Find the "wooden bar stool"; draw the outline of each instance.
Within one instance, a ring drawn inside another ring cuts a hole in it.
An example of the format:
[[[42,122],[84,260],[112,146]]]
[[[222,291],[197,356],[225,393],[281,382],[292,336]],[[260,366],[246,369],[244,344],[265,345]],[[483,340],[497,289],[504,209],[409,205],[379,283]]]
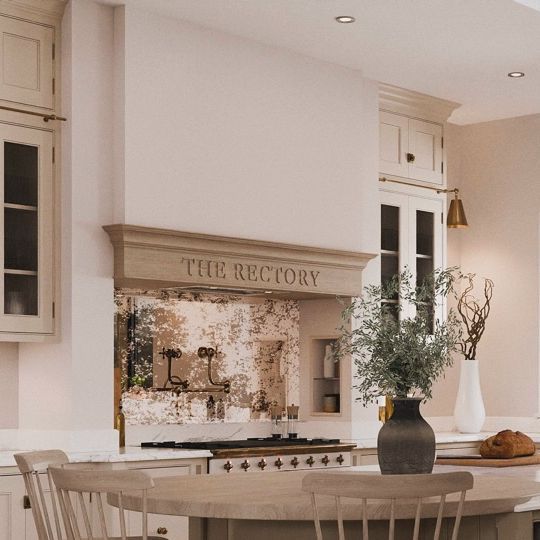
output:
[[[162,537],[148,537],[147,491],[155,486],[151,477],[142,471],[130,470],[85,470],[62,467],[50,467],[50,472],[57,490],[60,508],[67,535],[67,540],[82,540],[86,539],[101,540],[167,540]],[[126,517],[123,504],[123,493],[127,491],[139,491],[142,496],[142,511],[141,515],[142,529],[142,536],[127,536],[127,530]],[[119,527],[121,532],[121,537],[109,537],[103,494],[117,494],[119,503],[118,510]],[[92,512],[89,500],[95,501],[100,526],[93,527]],[[95,532],[94,528],[100,529]]]
[[[422,504],[423,499],[438,497],[438,511],[433,540],[439,540],[447,494],[460,493],[451,540],[457,540],[466,492],[473,487],[474,480],[472,474],[465,472],[450,473],[418,475],[379,475],[356,473],[309,473],[303,480],[302,488],[311,494],[317,540],[323,540],[321,525],[316,499],[316,495],[327,495],[335,497],[339,540],[345,540],[342,498],[361,499],[362,540],[369,540],[368,507],[368,500],[376,500],[390,501],[389,540],[394,540],[396,521],[396,506],[412,500],[416,502],[416,509],[414,523],[413,540],[418,540],[420,528]]]
[[[61,540],[66,537],[62,535],[60,524],[60,516],[52,480],[47,468],[51,465],[60,466],[69,462],[67,455],[60,449],[20,453],[14,455],[18,468],[22,474],[29,499],[33,517],[39,540]],[[43,487],[42,478],[45,474],[49,485]],[[51,518],[51,510],[54,521]]]

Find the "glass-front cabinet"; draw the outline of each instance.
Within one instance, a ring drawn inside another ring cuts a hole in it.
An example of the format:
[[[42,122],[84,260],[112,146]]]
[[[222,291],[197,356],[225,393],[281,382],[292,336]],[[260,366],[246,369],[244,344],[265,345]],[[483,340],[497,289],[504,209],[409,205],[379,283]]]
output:
[[[49,334],[53,333],[53,188],[53,135],[51,131],[0,123],[0,161],[2,181],[0,185],[0,199],[2,203],[0,225],[2,276],[0,283],[0,337],[9,334]]]
[[[396,275],[408,268],[417,284],[421,283],[425,277],[435,269],[444,266],[444,196],[437,196],[433,198],[426,198],[408,194],[381,190],[381,280],[383,284]],[[392,307],[397,317],[399,304],[402,300],[396,297],[384,299],[384,303]],[[413,306],[402,304],[401,315],[405,317],[414,315]],[[434,316],[440,319],[443,314],[442,306],[438,306],[436,310],[432,309]]]

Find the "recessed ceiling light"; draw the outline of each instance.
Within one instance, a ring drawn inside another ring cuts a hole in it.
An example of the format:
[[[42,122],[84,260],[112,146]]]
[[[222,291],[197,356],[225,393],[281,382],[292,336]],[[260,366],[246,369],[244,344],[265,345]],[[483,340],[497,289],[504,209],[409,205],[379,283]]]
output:
[[[343,24],[351,23],[355,22],[355,18],[351,16],[337,16],[339,17],[335,17],[335,20],[340,23],[345,23]]]
[[[525,73],[523,72],[519,72],[515,71],[517,72],[509,72],[507,75],[508,77],[513,78],[521,78],[525,76]]]

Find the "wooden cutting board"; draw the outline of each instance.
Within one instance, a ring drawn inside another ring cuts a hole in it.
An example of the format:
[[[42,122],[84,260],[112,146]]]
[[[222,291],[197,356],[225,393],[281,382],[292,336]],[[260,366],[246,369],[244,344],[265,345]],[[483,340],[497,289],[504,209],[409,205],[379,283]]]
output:
[[[519,457],[506,459],[490,458],[483,458],[479,455],[462,455],[464,456],[450,455],[442,456],[437,458],[435,463],[438,465],[455,465],[477,467],[507,467],[529,465],[540,464],[540,453],[529,456]]]

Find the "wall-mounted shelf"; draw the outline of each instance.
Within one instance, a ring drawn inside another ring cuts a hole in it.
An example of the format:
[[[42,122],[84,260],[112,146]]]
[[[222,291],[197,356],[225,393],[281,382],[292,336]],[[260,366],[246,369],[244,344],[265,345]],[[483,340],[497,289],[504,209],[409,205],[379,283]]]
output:
[[[310,347],[311,357],[312,415],[336,415],[340,414],[341,404],[341,387],[340,362],[328,361],[325,369],[325,359],[327,347],[335,346],[338,337],[312,338]]]

